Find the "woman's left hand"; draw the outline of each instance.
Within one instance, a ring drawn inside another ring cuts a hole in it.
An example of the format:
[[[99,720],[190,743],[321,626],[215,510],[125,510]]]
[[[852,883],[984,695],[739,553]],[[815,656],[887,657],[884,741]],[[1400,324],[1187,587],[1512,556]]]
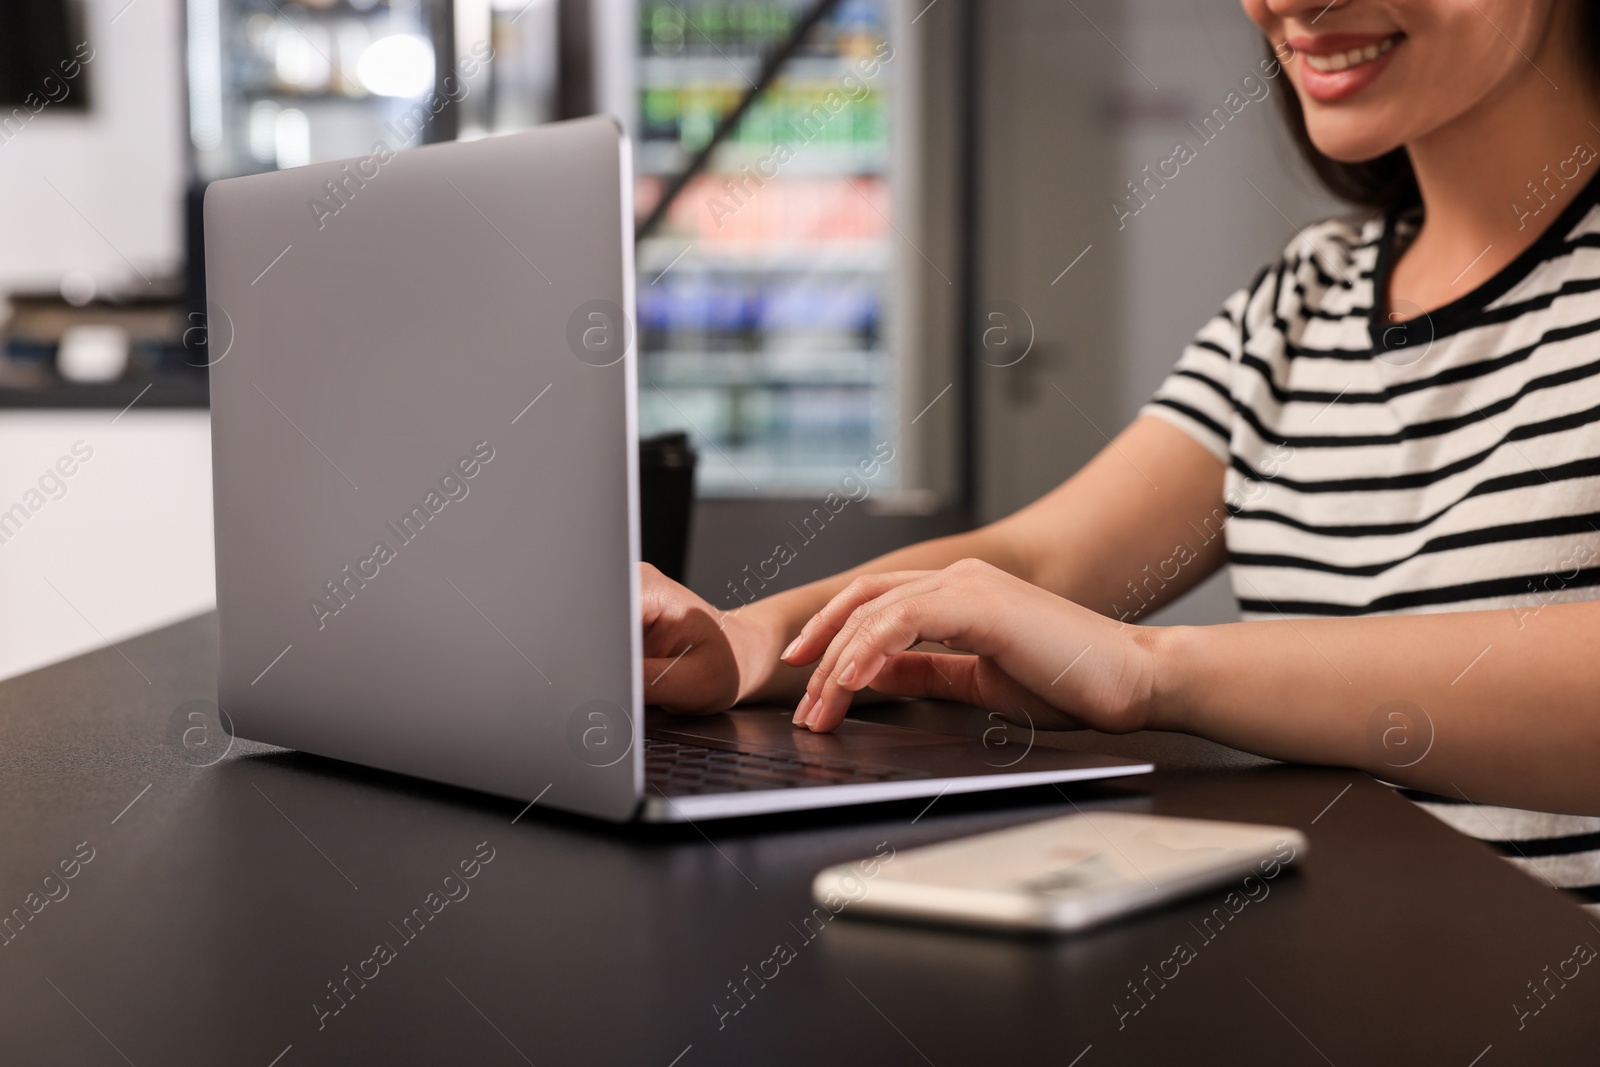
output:
[[[978,560],[967,558],[938,571],[912,571],[859,576],[807,623],[781,659],[792,666],[817,663],[794,720],[818,732],[834,730],[844,718],[854,693],[868,687],[890,695],[953,700],[973,704],[1019,722],[1025,718],[1045,728],[1091,728],[1117,733],[1146,727],[1154,689],[1155,663],[1145,630],[1109,619]],[[922,641],[937,642],[965,655],[908,651]]]

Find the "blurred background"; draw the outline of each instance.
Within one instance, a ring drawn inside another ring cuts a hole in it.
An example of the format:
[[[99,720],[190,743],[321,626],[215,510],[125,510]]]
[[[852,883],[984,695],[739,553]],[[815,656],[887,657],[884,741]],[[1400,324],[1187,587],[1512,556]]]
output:
[[[0,0],[0,604],[0,678],[210,609],[214,604],[201,196],[219,178],[445,140],[490,136],[598,111],[617,116],[635,139],[641,431],[685,433],[699,458],[688,582],[719,607],[735,605],[728,583],[773,554],[863,457],[892,446],[894,457],[768,587],[804,582],[905,542],[1000,517],[1060,482],[1131,418],[1202,322],[1306,223],[1336,212],[1292,159],[1272,97],[1289,86],[1260,76],[1263,42],[1231,0],[731,0]],[[1215,580],[1155,621],[1211,622],[1234,617],[1226,580]],[[1194,154],[1169,181],[1148,177],[1182,141]]]

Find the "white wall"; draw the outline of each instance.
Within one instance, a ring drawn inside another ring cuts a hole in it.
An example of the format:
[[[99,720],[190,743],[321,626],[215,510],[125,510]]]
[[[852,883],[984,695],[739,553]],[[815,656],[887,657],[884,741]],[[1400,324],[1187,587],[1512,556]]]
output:
[[[209,417],[205,411],[134,411],[119,415],[117,411],[0,412],[0,513],[17,504],[42,503],[0,546],[0,678],[9,677],[214,608]],[[93,455],[63,481],[65,493],[47,485],[57,498],[27,495],[77,442]],[[129,668],[129,684],[144,684],[134,667]]]
[[[135,269],[151,278],[178,270],[181,262],[181,220],[186,122],[183,112],[181,46],[182,0],[86,0],[87,36],[95,55],[80,77],[89,79],[93,107],[87,114],[47,106],[0,149],[0,293],[21,288],[54,288],[69,270],[89,272],[99,287],[145,284]]]
[[[43,475],[80,440],[94,453],[66,483],[66,495],[48,501],[0,546],[0,677],[6,677],[137,634],[214,606],[208,416],[205,412],[139,412],[111,411],[55,412],[0,411],[0,510],[24,501]],[[68,271],[86,271],[101,288],[145,285],[138,272],[154,280],[180,269],[185,120],[183,116],[180,0],[86,0],[87,38],[95,53],[84,69],[93,104],[87,114],[48,106],[0,145],[0,292],[32,288],[54,289]],[[144,684],[131,667],[130,681]]]

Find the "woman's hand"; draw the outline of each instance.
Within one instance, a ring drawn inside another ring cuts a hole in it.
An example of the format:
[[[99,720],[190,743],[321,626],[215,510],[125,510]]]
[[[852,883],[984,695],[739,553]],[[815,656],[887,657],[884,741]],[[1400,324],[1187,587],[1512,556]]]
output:
[[[1142,631],[1097,614],[980,561],[967,558],[939,571],[913,571],[859,576],[807,623],[781,659],[794,666],[817,662],[794,719],[814,731],[832,731],[844,718],[854,693],[868,687],[892,695],[949,699],[973,704],[1015,720],[1026,718],[1048,728],[1093,728],[1117,733],[1146,727],[1155,679],[1154,657]],[[922,641],[937,642],[968,656],[907,651]]]
[[[770,639],[755,624],[741,618],[741,611],[722,612],[648,563],[640,563],[640,594],[643,635],[645,702],[679,713],[707,714],[726,710],[747,693],[760,672],[760,663],[774,664],[777,640]]]

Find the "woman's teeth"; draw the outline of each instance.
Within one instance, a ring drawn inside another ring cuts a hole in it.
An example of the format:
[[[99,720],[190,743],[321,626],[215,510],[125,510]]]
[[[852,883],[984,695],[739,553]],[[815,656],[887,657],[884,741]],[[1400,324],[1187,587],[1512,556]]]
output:
[[[1306,62],[1315,70],[1322,72],[1340,71],[1374,61],[1393,48],[1399,37],[1390,37],[1378,43],[1340,53],[1329,55],[1314,55],[1309,53],[1305,55]]]

